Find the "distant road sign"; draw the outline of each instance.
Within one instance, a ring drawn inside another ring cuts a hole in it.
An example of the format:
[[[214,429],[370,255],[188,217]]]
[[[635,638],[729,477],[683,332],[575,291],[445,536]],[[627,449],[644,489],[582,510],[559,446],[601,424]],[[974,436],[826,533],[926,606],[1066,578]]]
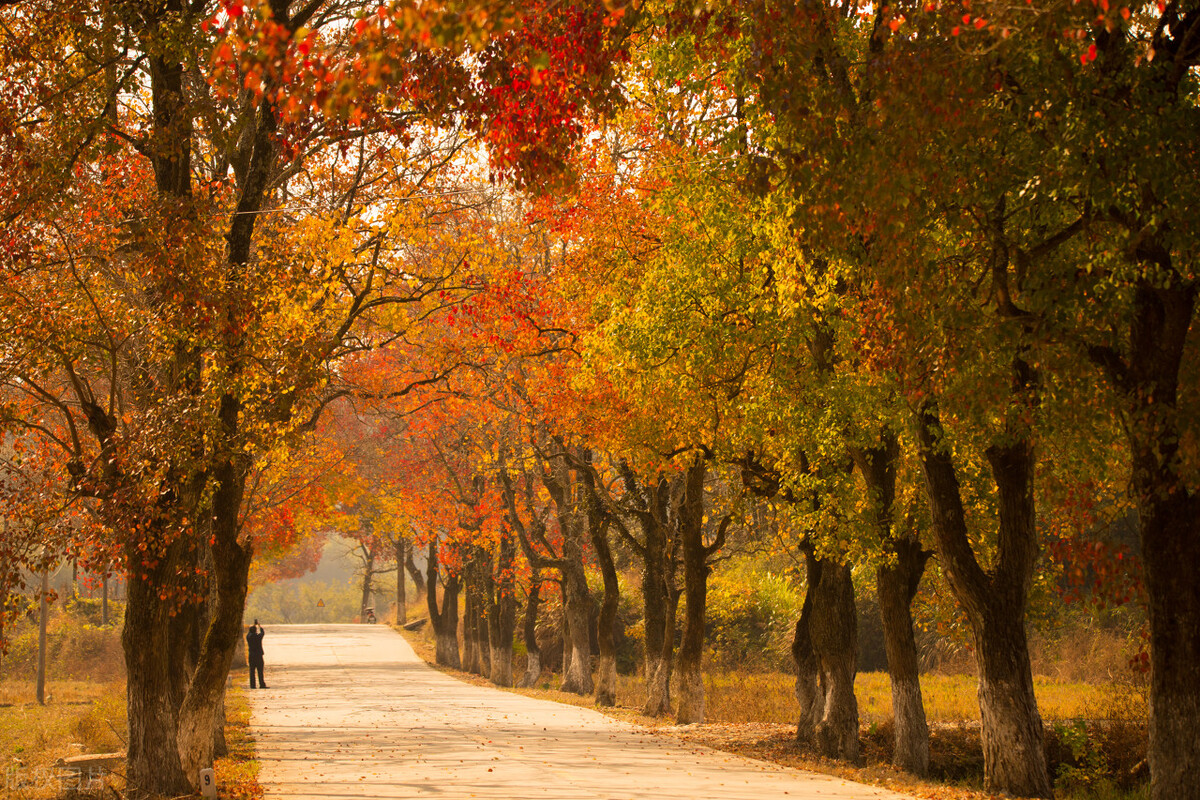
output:
[[[324,607],[325,605],[323,599],[319,599],[317,605],[319,607]]]

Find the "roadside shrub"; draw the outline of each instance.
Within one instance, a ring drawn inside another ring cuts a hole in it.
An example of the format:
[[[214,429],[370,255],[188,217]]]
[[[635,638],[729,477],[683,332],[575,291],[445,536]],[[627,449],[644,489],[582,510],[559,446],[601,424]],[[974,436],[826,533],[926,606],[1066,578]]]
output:
[[[81,622],[73,613],[52,610],[47,631],[47,676],[53,679],[86,680],[101,682],[124,679],[124,657],[120,640],[120,628],[112,626],[104,627]],[[38,655],[38,627],[36,623],[24,623],[14,631],[10,650],[4,659],[0,677],[31,677],[36,674]]]
[[[103,695],[85,709],[71,724],[72,740],[82,745],[84,752],[102,752],[119,750],[124,745],[121,738],[124,734],[126,709],[123,694],[112,692]]]
[[[1054,724],[1054,731],[1069,757],[1059,764],[1054,787],[1058,793],[1068,792],[1093,791],[1108,783],[1109,767],[1102,751],[1089,733],[1086,722],[1082,718]]]
[[[708,592],[706,638],[709,648],[710,662],[719,668],[749,670],[791,670],[790,644],[794,622],[800,612],[803,599],[784,576],[770,572],[756,572],[749,566],[718,573],[710,579]]]

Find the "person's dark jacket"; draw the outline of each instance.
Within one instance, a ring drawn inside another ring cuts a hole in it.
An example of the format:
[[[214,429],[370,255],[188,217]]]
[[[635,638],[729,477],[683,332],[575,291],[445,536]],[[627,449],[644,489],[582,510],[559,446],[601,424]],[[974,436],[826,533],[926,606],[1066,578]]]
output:
[[[265,633],[261,626],[251,626],[246,635],[248,657],[252,662],[256,660],[262,660],[264,655],[263,646],[263,640]]]

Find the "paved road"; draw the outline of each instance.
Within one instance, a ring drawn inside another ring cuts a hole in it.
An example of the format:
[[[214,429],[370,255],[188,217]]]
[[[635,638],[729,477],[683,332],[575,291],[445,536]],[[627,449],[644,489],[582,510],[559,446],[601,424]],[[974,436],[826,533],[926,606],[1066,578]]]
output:
[[[514,800],[693,800],[710,797],[726,800],[866,800],[872,798],[903,800],[898,794],[833,778],[782,768],[723,753],[692,748],[584,708],[569,706],[460,682],[425,665],[399,635],[382,625],[269,626],[265,641],[267,690],[252,692],[252,726],[262,767],[260,777],[268,798],[295,800],[335,800],[339,798],[482,798]]]

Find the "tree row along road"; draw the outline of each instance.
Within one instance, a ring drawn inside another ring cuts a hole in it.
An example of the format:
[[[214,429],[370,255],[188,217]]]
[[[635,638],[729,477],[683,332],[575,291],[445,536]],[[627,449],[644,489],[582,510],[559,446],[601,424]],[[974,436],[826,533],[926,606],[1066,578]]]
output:
[[[393,798],[438,796],[448,798],[546,798],[556,800],[615,798],[770,800],[775,798],[836,800],[903,799],[899,794],[830,777],[783,768],[714,751],[692,748],[592,711],[464,683],[428,667],[397,633],[381,625],[270,626],[265,641],[268,689],[251,692],[252,726],[261,765],[260,779],[268,798]]]

